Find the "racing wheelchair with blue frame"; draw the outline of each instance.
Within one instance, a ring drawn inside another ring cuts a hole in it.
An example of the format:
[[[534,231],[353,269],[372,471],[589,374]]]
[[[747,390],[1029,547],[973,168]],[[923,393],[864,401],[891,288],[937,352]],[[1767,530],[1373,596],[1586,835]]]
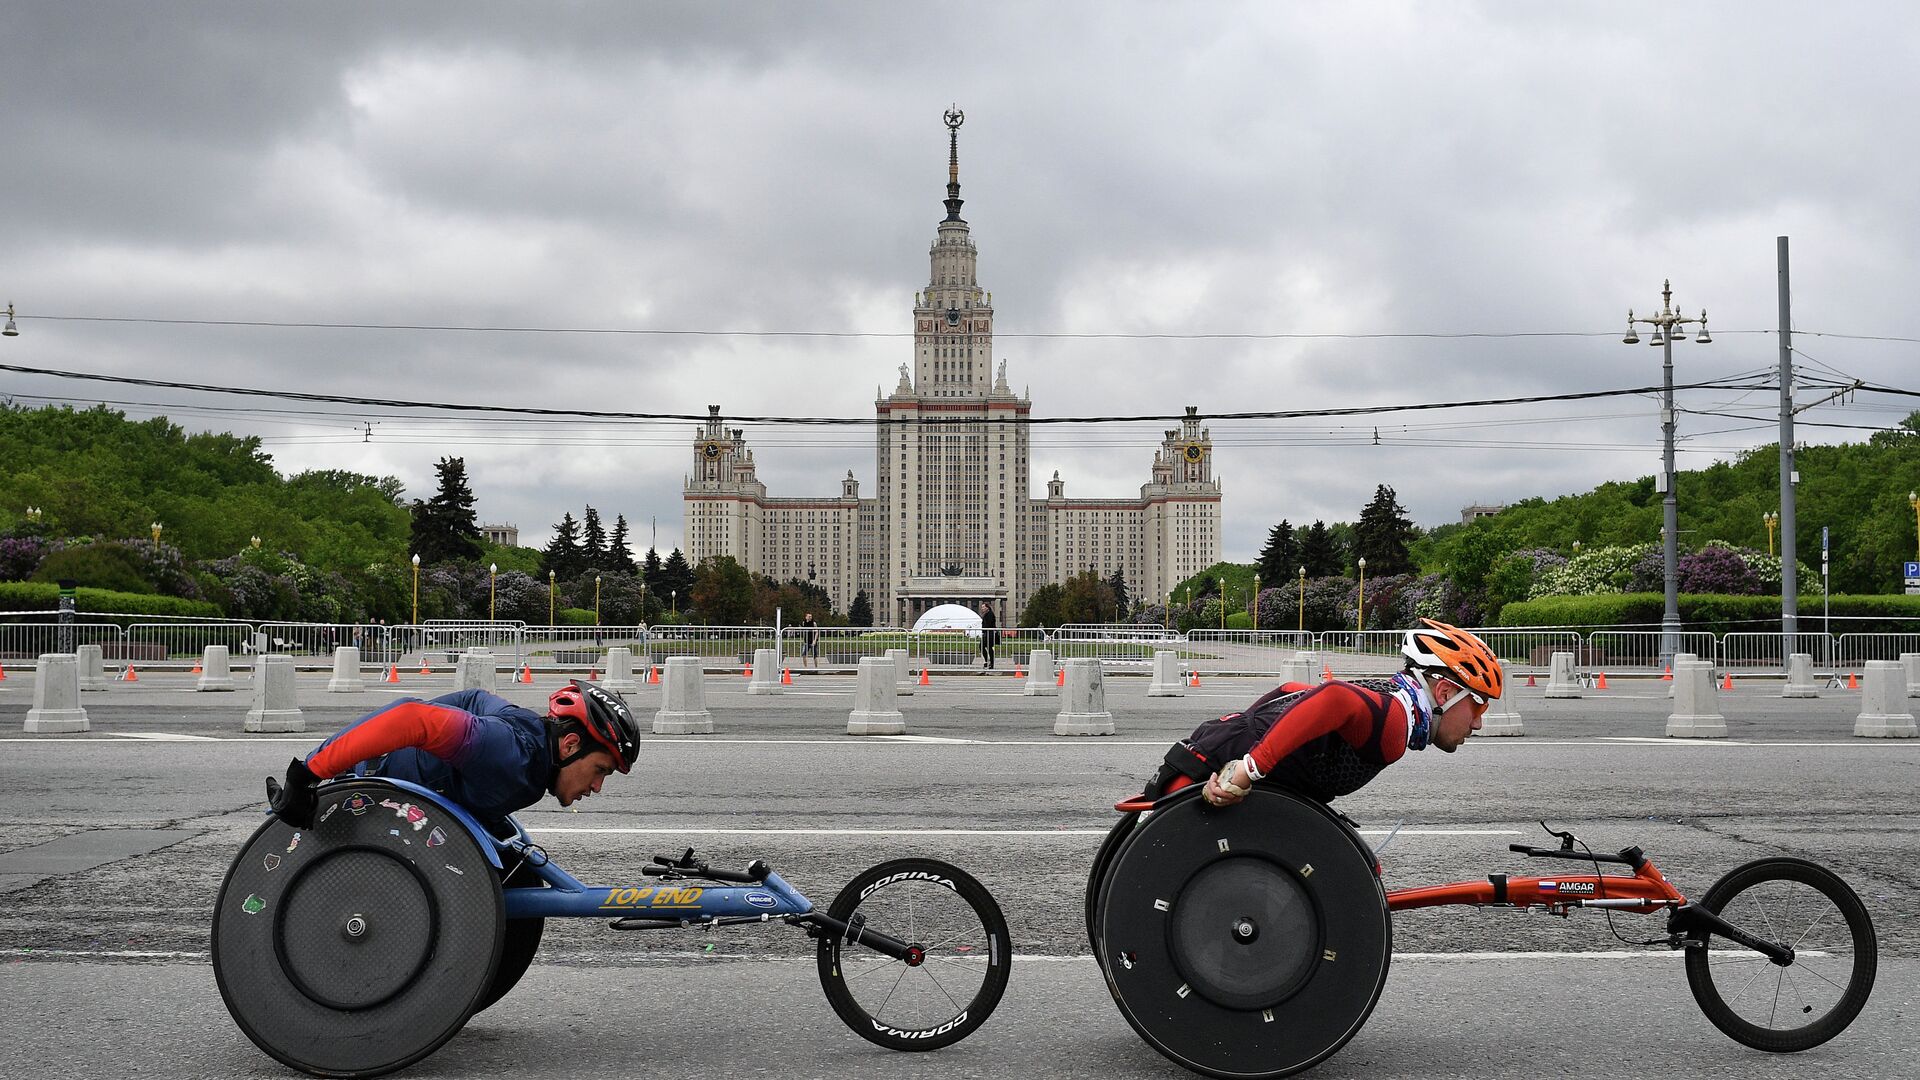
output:
[[[1002,997],[1010,970],[1011,945],[1004,917],[991,894],[966,872],[937,859],[905,858],[880,863],[853,877],[823,912],[761,860],[738,872],[711,868],[688,850],[676,857],[655,856],[634,881],[610,887],[586,885],[565,872],[514,821],[507,836],[494,836],[472,816],[423,787],[393,779],[347,778],[322,784],[313,828],[300,831],[270,816],[238,854],[217,894],[211,953],[220,993],[237,1025],[259,1048],[288,1066],[319,1076],[363,1078],[406,1067],[440,1048],[473,1015],[503,997],[529,967],[548,917],[597,917],[619,931],[695,928],[778,922],[798,927],[815,940],[819,980],[834,1011],[855,1032],[879,1046],[906,1051],[935,1050],[963,1039],[985,1022]]]

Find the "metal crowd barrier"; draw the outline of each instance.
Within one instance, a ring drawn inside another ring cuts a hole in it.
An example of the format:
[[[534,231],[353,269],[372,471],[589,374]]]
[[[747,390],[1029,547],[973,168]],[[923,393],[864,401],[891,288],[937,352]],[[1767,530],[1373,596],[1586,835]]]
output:
[[[1158,647],[1173,649],[1184,669],[1204,674],[1279,674],[1283,662],[1302,651],[1314,651],[1316,635],[1301,631],[1196,629],[1188,632],[1184,643],[1171,639]]]

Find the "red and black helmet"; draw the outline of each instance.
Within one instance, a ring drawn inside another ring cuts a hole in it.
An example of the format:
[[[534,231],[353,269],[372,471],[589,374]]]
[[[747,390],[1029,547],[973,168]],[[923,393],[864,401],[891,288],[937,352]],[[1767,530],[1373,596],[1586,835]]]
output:
[[[549,699],[548,716],[558,721],[575,723],[590,742],[598,745],[583,748],[583,753],[602,748],[613,757],[621,773],[628,773],[638,754],[639,734],[631,711],[619,695],[590,682],[576,679],[552,694]]]

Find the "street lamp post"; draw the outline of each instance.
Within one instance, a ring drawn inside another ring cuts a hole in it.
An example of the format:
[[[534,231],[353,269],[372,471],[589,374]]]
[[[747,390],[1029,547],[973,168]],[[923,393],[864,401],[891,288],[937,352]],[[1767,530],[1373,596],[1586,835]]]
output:
[[[153,542],[157,544],[160,540],[163,528],[162,523],[156,521],[152,523],[150,527]]]
[[[549,570],[549,626],[555,625],[556,573],[553,569]]]
[[[1663,304],[1659,315],[1639,319],[1628,311],[1628,330],[1622,342],[1631,345],[1640,342],[1634,325],[1644,322],[1654,328],[1649,344],[1663,349],[1663,391],[1661,416],[1663,437],[1663,560],[1665,603],[1662,624],[1661,661],[1669,665],[1678,649],[1680,626],[1678,608],[1677,570],[1677,539],[1678,535],[1675,452],[1676,411],[1674,402],[1672,344],[1677,334],[1685,341],[1684,327],[1696,322],[1700,325],[1697,343],[1711,344],[1705,309],[1697,319],[1681,316],[1673,309],[1671,285],[1669,280],[1663,283]]]
[[[1763,523],[1767,530],[1768,543],[1770,556],[1775,555],[1774,540],[1774,531],[1779,521],[1779,513],[1767,510],[1763,515]]]
[[[262,542],[260,537],[256,535],[250,537],[250,543],[252,548],[259,549]]]
[[[1259,595],[1259,577],[1256,572],[1253,581],[1252,608],[1251,612],[1252,628],[1257,633],[1259,629],[1258,599]]]
[[[601,575],[596,574],[595,579],[595,596],[594,619],[595,626],[600,626],[601,586]]]
[[[1297,609],[1298,620],[1298,631],[1304,635],[1304,588],[1306,580],[1306,566],[1300,565],[1298,572],[1299,593]]]
[[[498,568],[497,563],[489,565],[489,622],[495,621],[496,603],[496,583]]]
[[[1920,561],[1920,492],[1910,491],[1909,496],[1910,507],[1915,510],[1916,520],[1916,559]]]
[[[412,625],[419,626],[418,603],[418,592],[419,570],[422,558],[416,553],[411,556],[412,572]]]
[[[677,589],[670,589],[670,613],[677,619]]]
[[[1364,557],[1360,557],[1357,561],[1359,576],[1357,630],[1364,633],[1364,585],[1366,561]],[[1358,639],[1355,646],[1358,647]]]

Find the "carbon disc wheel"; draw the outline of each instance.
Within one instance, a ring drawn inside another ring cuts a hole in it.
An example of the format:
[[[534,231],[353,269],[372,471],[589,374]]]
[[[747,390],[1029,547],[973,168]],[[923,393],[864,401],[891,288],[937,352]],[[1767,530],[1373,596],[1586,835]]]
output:
[[[1144,1040],[1170,1059],[1197,1072],[1222,1078],[1277,1077],[1305,1069],[1334,1053],[1356,1033],[1378,999],[1391,956],[1391,924],[1381,884],[1363,844],[1322,805],[1287,792],[1259,786],[1237,806],[1215,809],[1196,797],[1165,804],[1139,824],[1114,858],[1097,908],[1102,969],[1121,1012]]]
[[[271,818],[254,833],[230,868],[216,901],[212,932],[212,959],[221,995],[237,1025],[261,1049],[286,1065],[318,1076],[374,1076],[407,1066],[432,1052],[460,1029],[492,980],[502,948],[504,914],[497,879],[473,836],[438,806],[379,781],[362,780],[324,786],[314,828],[300,831]]]

